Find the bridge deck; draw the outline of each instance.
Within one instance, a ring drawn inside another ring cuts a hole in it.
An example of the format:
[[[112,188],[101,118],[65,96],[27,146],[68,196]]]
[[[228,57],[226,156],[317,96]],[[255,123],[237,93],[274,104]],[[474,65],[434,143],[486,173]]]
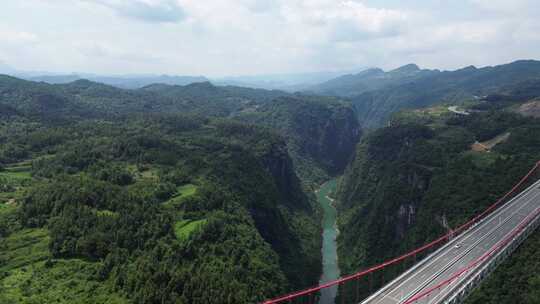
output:
[[[449,278],[455,273],[488,252],[492,247],[511,233],[514,228],[530,214],[540,208],[540,183],[536,183],[507,204],[500,208],[477,225],[455,239],[441,249],[425,259],[407,273],[397,278],[375,294],[362,303],[366,304],[396,304],[401,303]],[[442,297],[453,290],[459,282],[465,277],[455,281],[421,301],[421,303],[438,303]]]

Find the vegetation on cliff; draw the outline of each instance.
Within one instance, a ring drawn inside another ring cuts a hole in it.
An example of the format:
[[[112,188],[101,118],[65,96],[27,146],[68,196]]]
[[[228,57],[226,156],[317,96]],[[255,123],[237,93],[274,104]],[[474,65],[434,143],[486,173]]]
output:
[[[280,98],[284,92],[213,86],[207,83],[178,86],[155,85],[137,90],[124,90],[83,80],[61,85],[34,83],[2,75],[0,80],[0,225],[0,300],[12,303],[40,302],[123,303],[253,303],[292,290],[316,284],[321,272],[321,241],[319,215],[313,196],[305,191],[327,176],[340,171],[350,157],[359,134],[356,118],[350,106],[339,101],[299,95]],[[67,274],[75,271],[80,275],[67,279]]]
[[[281,91],[273,91],[227,86],[215,86],[208,82],[196,83],[184,86],[157,84],[134,90],[126,90],[86,80],[78,80],[72,83],[52,85],[21,80],[16,78],[0,75],[0,117],[17,115],[56,124],[68,122],[72,120],[99,119],[125,119],[125,115],[153,115],[165,113],[180,113],[206,117],[234,119],[252,124],[266,126],[277,132],[285,139],[296,171],[310,190],[337,173],[341,173],[354,153],[354,149],[361,133],[355,112],[350,103],[344,102],[338,99],[315,96],[289,94]]]
[[[425,70],[419,68],[415,65],[407,65],[392,71],[384,72],[379,69],[370,69],[355,75],[348,75],[332,80],[313,88],[313,92],[347,97],[352,103],[357,113],[362,127],[368,129],[385,126],[392,114],[405,109],[416,109],[439,104],[460,102],[464,100],[475,100],[486,95],[511,93],[523,97],[539,96],[538,92],[540,76],[540,61],[530,60],[521,60],[506,64],[490,67],[478,68],[471,66],[453,71]]]
[[[288,144],[288,148],[298,173],[311,189],[343,171],[351,159],[358,141],[361,135],[361,131],[354,110],[350,104],[334,98],[308,96],[281,97],[271,102],[262,104],[255,112],[239,114],[238,119],[252,123],[264,125],[276,130],[283,135]]]
[[[400,113],[393,118],[390,126],[371,133],[359,144],[354,161],[347,170],[339,186],[340,236],[338,240],[341,270],[346,274],[416,247],[462,223],[485,208],[508,190],[537,161],[540,154],[540,120],[525,117],[485,104],[486,110],[468,115],[459,115],[446,111],[409,111]],[[495,146],[489,151],[480,152],[472,151],[470,147],[474,142],[486,140],[508,132],[510,137]]]

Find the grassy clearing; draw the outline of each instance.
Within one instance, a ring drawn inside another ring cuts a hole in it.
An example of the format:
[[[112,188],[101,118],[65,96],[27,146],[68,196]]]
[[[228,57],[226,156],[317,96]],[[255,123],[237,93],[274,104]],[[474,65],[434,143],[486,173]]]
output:
[[[2,201],[1,196],[0,199],[0,216],[4,214],[6,214],[10,212],[13,212],[16,208],[14,204],[7,203]]]
[[[5,169],[9,171],[16,172],[27,172],[31,170],[32,165],[30,161],[26,161],[28,162],[23,162],[12,164],[6,167]]]
[[[109,210],[97,210],[95,211],[98,216],[109,217],[118,217],[120,213]]]
[[[0,203],[11,204],[17,203],[22,196],[24,192],[25,187],[29,185],[32,179],[31,172],[31,165],[30,161],[22,162],[23,163],[12,164],[4,168],[0,173]]]
[[[439,105],[441,106],[437,106],[410,111],[410,115],[414,117],[423,117],[438,118],[446,114],[450,113],[447,106],[443,105]]]
[[[32,168],[30,162],[25,162],[19,163],[9,165],[3,168],[0,172],[0,181],[5,182],[14,186],[21,186],[25,182],[32,178],[31,173]]]
[[[449,118],[451,113],[446,105],[440,105],[432,107],[413,110],[406,110],[398,112],[393,115],[393,119],[405,123],[407,122],[412,123],[421,123],[425,124],[434,129],[444,127],[444,121]]]
[[[29,164],[16,164],[11,166],[5,167],[3,171],[0,171],[0,178],[4,177],[5,178],[9,180],[16,181],[21,181],[31,179],[31,165]]]
[[[148,169],[150,170],[141,171],[143,172],[138,172],[138,177],[141,179],[150,179],[154,180],[159,178],[158,177],[157,170],[156,170]]]
[[[192,233],[197,229],[198,229],[207,223],[207,219],[203,219],[201,220],[181,220],[176,222],[175,225],[175,233],[176,237],[180,240],[187,240]]]
[[[14,233],[5,239],[3,241],[2,247],[0,247],[0,260],[5,261],[5,263],[0,264],[0,273],[8,272],[33,265],[37,262],[44,261],[48,258],[50,258],[48,247],[49,240],[48,233],[43,229],[24,229],[24,230]]]
[[[4,240],[0,249],[0,303],[109,303],[118,304],[129,303],[126,299],[114,292],[109,282],[99,282],[95,278],[101,264],[74,259],[66,260],[52,260],[48,249],[49,237],[47,231],[43,229],[25,229],[11,235]]]
[[[178,187],[176,192],[171,199],[170,199],[163,204],[166,206],[172,206],[180,204],[184,198],[186,198],[195,194],[197,190],[197,186],[192,184],[186,184]]]
[[[188,184],[180,186],[177,189],[177,194],[174,196],[180,196],[185,197],[190,196],[196,193],[197,188],[195,185],[191,184]]]

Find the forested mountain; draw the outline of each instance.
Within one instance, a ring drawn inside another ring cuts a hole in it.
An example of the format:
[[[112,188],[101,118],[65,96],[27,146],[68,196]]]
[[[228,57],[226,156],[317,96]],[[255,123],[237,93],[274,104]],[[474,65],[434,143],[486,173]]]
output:
[[[240,76],[233,76],[218,78],[212,78],[211,82],[220,85],[230,85],[255,88],[283,90],[289,92],[297,92],[313,86],[316,84],[327,81],[353,71],[358,71],[362,69],[349,69],[351,70],[328,71],[300,73],[276,74],[262,75]]]
[[[78,80],[69,84],[51,85],[26,81],[3,75],[0,79],[0,104],[12,110],[16,110],[27,115],[56,121],[73,119],[112,118],[128,114],[143,113],[186,113],[204,116],[233,118],[270,127],[281,133],[285,138],[299,174],[310,183],[323,182],[330,175],[336,174],[342,171],[354,152],[354,146],[360,134],[356,116],[349,103],[332,98],[285,93],[281,91],[272,91],[229,86],[215,86],[208,82],[196,83],[184,86],[172,86],[164,84],[156,84],[137,90],[126,90],[107,85],[86,80]]]
[[[360,132],[354,111],[349,103],[335,99],[235,87],[219,87],[206,82],[184,86],[154,85],[135,90],[126,90],[86,80],[54,85],[31,82],[2,75],[0,82],[0,236],[0,302],[38,301],[43,302],[172,303],[254,303],[287,291],[316,284],[321,271],[319,214],[309,190],[322,180],[343,170],[354,151]]]
[[[518,96],[507,96],[497,100],[477,102],[470,105],[471,115],[456,115],[443,106],[425,109],[406,111],[394,115],[389,126],[377,130],[366,136],[358,146],[355,158],[339,184],[338,195],[340,216],[339,225],[341,233],[338,240],[341,270],[348,273],[404,252],[438,236],[464,222],[482,210],[511,188],[513,184],[531,168],[540,155],[540,120],[513,113],[524,103],[529,101]],[[480,146],[488,149],[477,149],[477,142],[486,142]]]
[[[241,114],[236,118],[243,121],[267,126],[280,132],[287,139],[288,147],[298,172],[307,181],[318,185],[327,180],[331,176],[339,174],[344,170],[354,153],[355,146],[361,135],[361,131],[352,105],[333,98],[302,96],[281,97],[271,102],[262,104],[253,111],[247,111]]]
[[[278,135],[260,128],[229,121],[200,119],[196,117],[155,115],[147,117],[130,117],[116,122],[92,121],[56,126],[15,120],[3,123],[0,161],[6,169],[0,173],[2,184],[2,203],[0,227],[2,241],[1,256],[0,299],[6,302],[32,298],[47,302],[69,299],[73,294],[60,291],[64,282],[53,276],[79,268],[79,275],[74,282],[78,301],[92,298],[92,290],[84,290],[84,285],[93,284],[109,297],[117,296],[136,303],[158,303],[179,301],[183,303],[252,303],[293,288],[298,288],[315,283],[320,270],[320,242],[318,218],[295,173],[284,142]],[[28,272],[28,279],[21,279],[21,272]],[[222,301],[215,300],[225,294],[230,296]],[[33,253],[19,255],[18,249]]]
[[[109,76],[87,75],[68,74],[70,75],[49,75],[25,77],[27,79],[32,81],[49,83],[50,84],[65,84],[79,80],[86,79],[96,82],[102,83],[120,88],[129,89],[137,89],[146,86],[158,83],[172,85],[186,85],[194,83],[209,81],[208,79],[201,76],[197,77],[191,76],[170,76],[166,75],[156,76]]]
[[[156,111],[188,111],[205,115],[225,117],[233,116],[243,111],[248,111],[254,108],[259,104],[272,101],[276,98],[290,95],[282,91],[272,90],[255,89],[232,86],[216,86],[207,81],[200,83],[196,83],[185,86],[171,86],[159,84],[148,86],[141,89],[145,92],[151,92],[163,99],[167,101],[169,106],[165,105],[160,108],[155,108]]]
[[[540,61],[528,60],[522,60],[508,64],[491,67],[477,68],[471,66],[454,71],[422,70],[415,65],[408,65],[392,71],[386,72],[379,69],[367,70],[359,74],[346,76],[332,80],[312,89],[315,92],[332,95],[347,96],[353,104],[359,116],[361,125],[366,128],[374,128],[383,126],[394,113],[402,109],[411,109],[425,107],[435,104],[449,103],[473,99],[507,90],[513,87],[524,87],[526,83],[536,82],[540,80]]]
[[[415,300],[435,283],[448,284],[448,274],[475,259],[476,266],[494,253],[483,241],[501,246],[510,238],[499,233],[511,229],[514,221],[531,219],[521,211],[532,209],[535,189],[514,187],[511,192],[523,194],[507,205],[520,207],[492,222],[477,222],[487,211],[458,230],[454,229],[503,195],[535,164],[527,183],[540,174],[540,0],[386,1],[360,0],[52,0],[2,1],[0,27],[0,304],[342,304]],[[495,273],[467,303],[540,304],[540,231]],[[420,274],[426,281],[404,280],[393,290],[380,288],[401,274],[408,275],[416,270],[436,270],[435,276]],[[416,269],[441,243],[444,257]],[[511,197],[507,194],[490,211]]]
[[[522,61],[507,65],[482,69],[468,68],[452,72],[425,71],[412,64],[393,71],[369,70],[361,78],[367,91],[349,99],[216,85],[206,82],[181,85],[154,84],[132,91],[86,80],[50,85],[0,75],[0,302],[36,302],[185,303],[252,303],[318,282],[321,269],[320,213],[310,192],[323,181],[346,171],[338,186],[339,264],[344,275],[421,244],[466,220],[506,191],[540,156],[540,121],[536,118],[540,88],[540,63],[533,61]],[[455,101],[472,114],[460,115],[448,110],[448,103]],[[388,125],[367,134],[358,145],[362,132],[358,116],[366,127]],[[428,105],[428,109],[402,110]]]
[[[57,87],[48,84],[31,82],[18,79],[10,76],[0,75],[0,104],[5,107],[18,111],[22,114],[30,116],[40,116],[44,118],[76,117],[85,116],[91,117],[96,114],[91,106],[79,102],[61,90]]]
[[[227,116],[253,104],[271,100],[276,97],[288,94],[278,91],[269,91],[235,87],[220,87],[214,86],[208,82],[196,83],[184,86],[172,86],[164,84],[151,85],[138,90],[127,90],[87,80],[78,80],[70,83],[53,85],[22,80],[8,76],[0,76],[0,103],[16,108],[28,114],[38,115],[42,113],[46,118],[51,115],[64,117],[69,116],[75,116],[82,118],[121,115],[132,113],[164,112],[201,113],[212,116]]]
[[[351,99],[359,115],[361,124],[366,127],[374,127],[383,125],[393,113],[403,109],[419,108],[446,102],[455,102],[496,93],[505,88],[518,85],[523,82],[536,81],[540,80],[540,61],[519,61],[509,64],[478,69],[473,66],[450,72],[443,72],[388,88],[364,93]]]
[[[344,75],[309,88],[308,91],[318,94],[340,96],[355,96],[368,91],[371,91],[416,80],[417,79],[434,75],[440,72],[437,70],[421,70],[416,64],[409,64],[399,68],[386,72],[378,68],[371,68],[355,74]]]

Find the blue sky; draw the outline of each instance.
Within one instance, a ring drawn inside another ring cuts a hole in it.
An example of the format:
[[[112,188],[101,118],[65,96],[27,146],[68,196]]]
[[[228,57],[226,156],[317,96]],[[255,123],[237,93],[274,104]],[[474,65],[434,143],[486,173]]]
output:
[[[63,73],[74,72],[87,72],[109,74],[146,73],[217,76],[305,72],[378,66],[387,69],[413,62],[428,68],[453,69],[469,65],[485,66],[508,62],[518,59],[540,59],[540,2],[536,0],[355,0],[71,0],[26,0],[3,2],[0,23],[0,62],[22,70],[43,70]]]

